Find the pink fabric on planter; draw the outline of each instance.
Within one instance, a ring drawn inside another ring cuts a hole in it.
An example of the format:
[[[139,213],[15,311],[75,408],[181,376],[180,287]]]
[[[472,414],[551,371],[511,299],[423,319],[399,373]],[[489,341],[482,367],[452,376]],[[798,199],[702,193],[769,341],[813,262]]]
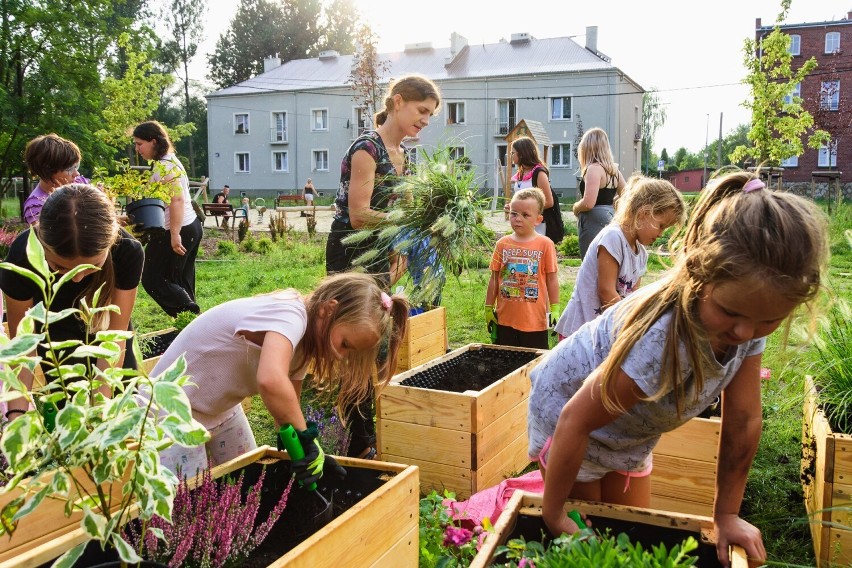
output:
[[[533,493],[543,493],[544,485],[540,470],[536,470],[516,478],[506,479],[499,484],[485,489],[474,494],[467,501],[449,502],[445,503],[452,508],[453,515],[456,520],[461,522],[463,526],[479,526],[483,518],[488,517],[494,524],[511,497],[515,490],[522,490]]]

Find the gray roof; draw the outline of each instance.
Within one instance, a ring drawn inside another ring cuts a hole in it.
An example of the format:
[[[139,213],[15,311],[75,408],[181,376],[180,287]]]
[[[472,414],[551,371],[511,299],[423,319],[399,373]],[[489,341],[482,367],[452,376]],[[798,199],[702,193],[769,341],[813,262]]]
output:
[[[616,69],[611,63],[591,52],[568,37],[561,38],[533,39],[527,42],[510,43],[506,41],[490,44],[468,45],[461,50],[449,65],[444,65],[450,54],[450,47],[411,50],[400,52],[380,54],[380,59],[390,61],[390,70],[385,79],[412,73],[419,73],[437,81],[459,79]],[[292,60],[276,68],[235,85],[212,93],[207,97],[212,97],[290,91],[302,91],[347,86],[354,55],[343,55],[335,57]]]

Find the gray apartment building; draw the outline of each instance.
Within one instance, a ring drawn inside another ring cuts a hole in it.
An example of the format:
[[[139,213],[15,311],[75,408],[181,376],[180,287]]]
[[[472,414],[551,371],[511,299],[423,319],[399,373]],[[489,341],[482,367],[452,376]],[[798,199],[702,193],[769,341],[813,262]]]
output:
[[[449,146],[454,156],[466,156],[475,168],[484,192],[491,193],[498,181],[498,163],[506,164],[506,134],[522,119],[542,122],[552,142],[548,160],[554,191],[567,197],[576,195],[578,163],[573,153],[580,121],[585,130],[597,126],[607,131],[616,158],[625,177],[639,168],[641,153],[641,125],[643,89],[597,49],[597,27],[588,27],[584,46],[567,37],[538,39],[526,33],[511,34],[511,40],[471,46],[463,36],[453,33],[448,47],[434,47],[429,43],[410,44],[401,52],[379,55],[390,65],[385,80],[415,72],[436,81],[444,97],[439,111],[419,138],[405,141],[414,161],[419,151]],[[315,58],[290,61],[282,65],[275,57],[265,61],[265,73],[207,96],[211,188],[229,184],[233,191],[245,191],[256,197],[296,191],[310,177],[318,191],[327,195],[337,191],[340,161],[357,134],[371,127],[372,118],[358,105],[348,81],[354,57],[327,50]]]

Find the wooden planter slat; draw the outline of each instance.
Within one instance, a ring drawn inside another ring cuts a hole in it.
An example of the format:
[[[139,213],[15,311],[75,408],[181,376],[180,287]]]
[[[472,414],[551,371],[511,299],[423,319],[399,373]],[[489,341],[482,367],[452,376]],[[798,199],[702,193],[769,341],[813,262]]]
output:
[[[530,385],[529,373],[538,362],[538,358],[491,384],[480,391],[454,392],[403,386],[402,381],[468,351],[485,348],[529,352],[544,354],[542,350],[475,344],[470,344],[395,376],[382,390],[377,400],[377,424],[378,448],[382,458],[396,462],[416,464],[421,470],[421,490],[427,492],[433,489],[454,491],[460,500],[503,480],[507,475],[516,474],[528,466],[527,445],[527,408]]]
[[[850,522],[850,510],[852,503],[852,436],[832,432],[829,422],[817,404],[813,381],[809,376],[805,382],[805,401],[803,407],[803,443],[802,476],[805,507],[810,520],[809,524],[818,567],[852,564],[852,526]]]
[[[437,307],[433,309],[414,316],[409,319],[407,328],[401,343],[397,358],[397,371],[399,372],[407,370],[445,354],[447,350],[448,343],[446,319],[446,307]]]
[[[588,515],[608,518],[661,527],[665,529],[678,529],[694,532],[697,540],[713,543],[713,522],[711,517],[687,515],[653,509],[636,508],[610,504],[568,500],[563,508],[567,511],[577,509]],[[492,532],[488,534],[477,555],[470,565],[470,568],[485,568],[493,561],[497,547],[506,543],[519,515],[541,516],[542,495],[520,491],[515,491],[495,524]],[[747,568],[748,564],[744,549],[734,545],[730,556],[732,568]]]
[[[419,517],[419,479],[417,467],[412,466],[342,457],[336,459],[342,466],[372,469],[389,473],[386,483],[270,565],[270,568],[314,568],[352,566],[379,568],[388,567],[416,567],[418,563],[419,545],[418,523]],[[87,539],[81,529],[77,528],[41,546],[24,552],[10,561],[0,564],[0,568],[13,567],[17,568],[34,567],[54,559],[70,548]],[[212,469],[211,473],[215,479],[254,463],[271,463],[280,459],[287,459],[287,454],[264,446]]]
[[[654,466],[651,476],[651,508],[694,515],[711,516],[715,491],[717,457],[721,426],[720,418],[694,418],[675,430],[663,434],[653,453]]]

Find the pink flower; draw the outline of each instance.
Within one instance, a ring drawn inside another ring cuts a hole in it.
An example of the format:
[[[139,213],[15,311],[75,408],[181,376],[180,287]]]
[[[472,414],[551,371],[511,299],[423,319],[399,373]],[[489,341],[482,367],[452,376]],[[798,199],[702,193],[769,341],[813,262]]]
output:
[[[535,565],[533,560],[528,558],[521,558],[521,559],[518,565],[518,568],[535,568]]]
[[[451,545],[459,547],[469,542],[473,536],[473,532],[467,529],[450,526],[448,526],[445,531],[443,545],[446,547]]]

